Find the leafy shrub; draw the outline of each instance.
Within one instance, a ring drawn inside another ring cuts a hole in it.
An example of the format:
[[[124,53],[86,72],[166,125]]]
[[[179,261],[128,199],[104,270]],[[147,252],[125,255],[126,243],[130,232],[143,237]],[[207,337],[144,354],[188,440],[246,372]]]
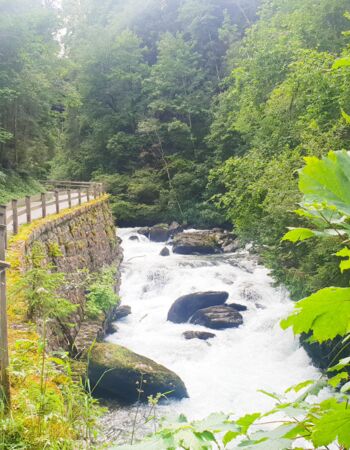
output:
[[[89,292],[86,297],[87,301],[85,310],[88,317],[92,319],[96,319],[103,313],[107,313],[110,309],[118,304],[120,300],[118,296],[115,292],[116,276],[116,268],[112,267],[104,267],[101,271],[94,279],[88,288]]]
[[[44,190],[40,184],[40,183],[29,177],[25,175],[22,176],[12,171],[1,171],[0,182],[0,204],[6,204],[12,200],[12,199],[21,198],[27,195],[32,195]]]

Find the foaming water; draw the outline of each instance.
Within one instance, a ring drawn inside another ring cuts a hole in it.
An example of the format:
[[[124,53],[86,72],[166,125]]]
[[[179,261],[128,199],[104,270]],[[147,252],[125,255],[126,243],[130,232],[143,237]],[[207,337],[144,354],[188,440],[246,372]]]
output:
[[[258,390],[282,392],[289,386],[304,380],[318,377],[318,372],[311,364],[307,355],[291,331],[282,331],[278,322],[291,311],[293,305],[284,289],[275,288],[266,268],[260,265],[246,252],[224,255],[202,256],[186,256],[171,254],[168,258],[158,255],[165,244],[152,243],[144,236],[138,235],[138,241],[128,239],[132,235],[137,235],[133,229],[120,229],[119,233],[124,251],[121,292],[122,303],[131,306],[132,314],[117,323],[119,331],[108,337],[108,341],[123,345],[164,365],[178,374],[186,385],[190,398],[174,402],[161,408],[164,415],[170,412],[182,412],[192,419],[200,418],[217,411],[233,412],[238,415],[248,412],[261,411],[273,407],[273,400],[261,394]],[[216,337],[210,341],[184,340],[182,333],[188,330],[209,330],[204,327],[188,324],[174,324],[166,320],[169,308],[178,297],[195,291],[222,290],[229,292],[229,303],[239,303],[247,306],[248,310],[243,312],[244,324],[236,329],[214,330]]]

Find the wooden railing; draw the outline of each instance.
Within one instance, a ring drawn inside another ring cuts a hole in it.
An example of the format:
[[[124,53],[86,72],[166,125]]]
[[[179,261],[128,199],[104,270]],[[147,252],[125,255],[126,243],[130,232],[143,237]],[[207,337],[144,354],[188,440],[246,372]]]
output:
[[[50,214],[59,213],[61,209],[79,205],[90,201],[90,199],[100,197],[104,192],[103,183],[48,180],[41,182],[45,189],[42,193],[32,196],[28,196],[20,200],[14,199],[7,205],[0,205],[0,398],[3,402],[6,410],[10,407],[10,389],[8,369],[9,365],[8,342],[7,308],[6,289],[6,271],[10,266],[5,262],[8,234],[17,234],[21,224],[31,223],[34,219],[43,218]]]
[[[27,223],[31,223],[33,219],[43,218],[52,213],[59,213],[61,209],[79,205],[92,199],[101,196],[104,191],[102,183],[95,183],[64,181],[48,180],[40,182],[46,190],[42,193],[32,196],[28,196],[21,200],[14,199],[8,205],[4,205],[6,217],[5,225],[7,225],[7,234],[17,234],[20,225]]]

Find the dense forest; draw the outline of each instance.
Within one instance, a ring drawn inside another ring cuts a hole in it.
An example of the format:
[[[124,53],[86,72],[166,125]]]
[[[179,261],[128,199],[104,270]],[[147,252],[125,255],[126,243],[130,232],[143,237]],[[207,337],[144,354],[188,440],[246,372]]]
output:
[[[345,241],[343,234],[315,235],[311,241],[294,243],[281,240],[288,227],[306,227],[314,212],[294,214],[305,192],[298,188],[299,174],[307,157],[324,158],[331,151],[350,150],[350,64],[350,0],[146,0],[0,0],[0,202],[41,189],[37,180],[54,179],[103,182],[111,197],[111,205],[117,226],[148,226],[175,221],[190,227],[206,229],[217,227],[233,231],[242,244],[252,243],[253,251],[260,254],[277,282],[286,285],[295,301],[328,286],[348,287],[350,272],[339,271],[337,254]]]
[[[348,69],[330,70],[334,61],[349,49],[347,0],[295,1],[210,1],[182,0],[137,2],[65,1],[58,10],[53,2],[19,1],[1,2],[1,109],[0,124],[2,184],[11,171],[27,176],[103,181],[113,197],[113,210],[120,226],[147,225],[175,220],[195,227],[232,226],[243,241],[255,240],[278,279],[287,284],[296,299],[336,279],[340,284],[348,283],[348,276],[339,276],[330,253],[338,247],[334,240],[295,248],[278,242],[286,227],[301,222],[291,213],[299,199],[296,174],[306,155],[322,156],[330,150],[346,149],[350,131],[341,111],[349,102],[349,73]]]

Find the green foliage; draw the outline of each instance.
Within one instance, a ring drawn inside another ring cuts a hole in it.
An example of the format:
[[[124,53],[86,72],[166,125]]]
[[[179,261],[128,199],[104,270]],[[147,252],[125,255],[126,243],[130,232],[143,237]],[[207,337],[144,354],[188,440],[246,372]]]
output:
[[[26,176],[21,176],[16,173],[12,171],[5,171],[1,172],[0,179],[0,204],[6,204],[12,200],[18,198],[22,198],[26,195],[31,195],[43,191],[43,189],[39,182],[36,181],[30,177]]]
[[[283,328],[292,327],[296,335],[312,330],[313,338],[319,342],[323,342],[338,336],[343,336],[350,332],[350,288],[342,288],[330,287],[321,290],[297,303],[295,313],[283,322]]]
[[[349,195],[350,183],[350,156],[346,151],[341,152],[332,152],[322,159],[314,158],[306,158],[306,165],[301,171],[299,177],[299,188],[304,195],[300,210],[296,210],[297,214],[307,218],[315,225],[315,230],[304,229],[300,230],[296,229],[286,234],[284,239],[293,241],[312,238],[316,233],[321,236],[329,236],[334,235],[348,238],[350,230],[348,223],[350,218],[350,199]],[[297,303],[295,313],[283,322],[284,327],[293,327],[294,332],[298,334],[312,330],[314,340],[321,342],[340,336],[346,336],[350,331],[350,288],[331,288],[321,290]],[[337,252],[337,256],[348,258],[340,262],[340,268],[342,272],[350,268],[349,261],[350,250],[346,247]],[[299,231],[298,239],[295,238]]]
[[[55,450],[72,450],[84,448],[96,439],[98,427],[97,420],[103,414],[103,409],[98,406],[97,400],[92,397],[66,354],[62,353],[57,353],[47,357],[44,376],[45,380],[43,392],[39,381],[42,377],[42,366],[36,358],[39,342],[20,339],[16,342],[16,347],[11,359],[10,374],[13,385],[20,386],[20,391],[13,391],[13,407],[10,414],[6,414],[0,401],[0,447],[4,449],[40,449],[49,448]]]
[[[55,266],[46,262],[46,257],[43,244],[37,242],[32,245],[31,253],[28,258],[28,264],[29,268],[14,287],[11,295],[15,295],[20,289],[23,293],[28,303],[28,317],[33,318],[34,316],[39,317],[45,321],[49,319],[57,319],[63,322],[76,310],[76,306],[66,299],[60,296],[58,292],[64,282],[65,278],[64,274],[55,271]]]
[[[56,176],[81,179],[109,179],[108,187],[113,197],[113,210],[121,226],[152,224],[171,220],[186,221],[197,226],[220,225],[224,221],[209,202],[205,187],[209,170],[214,164],[206,140],[211,120],[211,102],[225,70],[225,55],[230,39],[220,40],[219,30],[229,24],[237,28],[237,33],[242,33],[255,13],[258,0],[249,0],[244,7],[226,0],[200,2],[196,0],[161,2],[152,0],[146,5],[138,0],[112,4],[108,1],[83,0],[79,7],[71,2],[65,2],[63,13],[66,18],[67,34],[64,39],[67,52],[74,64],[70,73],[72,82],[81,100],[67,109],[66,140],[53,163],[53,172]]]
[[[106,313],[113,307],[117,306],[120,300],[115,291],[116,279],[116,268],[112,267],[104,267],[100,273],[93,277],[92,281],[87,288],[88,292],[86,296],[87,301],[86,304],[85,311],[88,317],[92,319],[98,318],[101,314]]]
[[[45,246],[37,241],[32,246],[27,262],[27,270],[14,285],[10,293],[15,299],[20,291],[28,303],[28,316],[37,322],[40,333],[39,339],[32,333],[28,334],[34,338],[16,339],[11,354],[10,376],[12,389],[12,407],[9,413],[0,401],[0,446],[5,449],[42,449],[46,448],[71,450],[89,445],[97,436],[97,420],[102,411],[97,402],[91,395],[66,354],[61,352],[50,353],[48,349],[48,326],[52,326],[55,320],[61,327],[69,326],[69,318],[77,306],[62,297],[58,293],[64,283],[64,274],[56,272],[56,268],[46,262]],[[20,324],[24,327],[29,328],[29,324]]]
[[[145,449],[149,448],[186,449],[197,449],[243,448],[253,450],[283,450],[304,447],[305,440],[308,448],[317,449],[326,448],[330,445],[343,449],[350,448],[350,422],[349,397],[350,385],[349,380],[350,356],[339,361],[317,380],[308,380],[290,388],[282,395],[261,391],[276,401],[275,408],[263,414],[255,413],[235,420],[231,415],[213,415],[203,421],[190,423],[182,415],[176,422],[162,423],[159,431],[138,445],[120,447],[125,449],[132,448]],[[318,226],[315,232],[304,228],[291,230],[284,238],[293,242],[303,241],[315,236],[316,231],[320,230],[319,235],[329,239],[329,233],[324,233],[324,226],[330,227],[338,232],[343,229],[348,238],[349,206],[350,179],[346,176],[350,161],[350,154],[344,152],[332,153],[321,159],[307,157],[305,166],[299,173],[299,187],[304,197],[298,212]],[[293,313],[282,322],[282,328],[292,327],[295,334],[309,333],[311,342],[324,342],[340,336],[342,347],[334,359],[338,358],[342,351],[348,351],[350,335],[350,288],[327,287],[296,303]],[[346,246],[336,255],[347,258],[341,266],[342,270],[348,269],[350,251]],[[327,387],[327,399],[321,402],[317,395]]]
[[[302,448],[298,444],[302,445],[303,440],[308,442],[308,448],[320,449],[332,443],[338,442],[344,448],[348,448],[350,442],[349,427],[349,411],[347,407],[348,396],[333,389],[334,382],[323,377],[319,380],[309,380],[287,389],[284,395],[279,395],[274,393],[262,392],[275,400],[275,408],[265,413],[254,413],[238,418],[228,414],[213,414],[204,420],[189,422],[185,416],[181,415],[175,420],[169,421],[165,420],[161,421],[159,431],[138,444],[116,447],[124,450],[133,449],[145,450],[150,449],[196,449],[247,448],[251,450],[284,450],[294,448]],[[315,403],[313,399],[327,386],[333,397],[320,403]],[[295,399],[289,400],[292,391]],[[344,378],[348,379],[348,374],[341,374]]]
[[[331,2],[324,0],[317,3],[317,15],[313,13],[315,6],[312,0],[290,2],[275,0],[271,2],[263,2],[259,19],[248,31],[237,47],[237,42],[233,42],[234,69],[223,85],[223,89],[214,104],[213,119],[207,141],[215,153],[218,166],[211,171],[208,190],[212,195],[215,203],[234,226],[242,239],[255,242],[264,256],[265,262],[272,268],[274,276],[288,287],[296,299],[312,293],[315,288],[326,287],[333,276],[342,287],[349,281],[349,274],[335,274],[333,258],[328,251],[331,245],[329,241],[313,239],[314,243],[295,247],[279,240],[286,227],[307,228],[307,217],[290,214],[301,198],[297,184],[297,171],[302,167],[302,157],[318,157],[326,155],[330,150],[339,151],[348,147],[349,127],[346,118],[350,96],[348,60],[347,33],[341,33],[350,27],[344,12],[348,8],[343,0]],[[305,238],[305,232],[291,231],[290,236]],[[335,254],[340,248],[340,242],[333,244]],[[314,234],[320,236],[321,229]]]
[[[57,30],[61,27],[54,6],[49,2],[44,3],[39,0],[14,0],[10,2],[1,1],[0,6],[1,53],[0,76],[0,166],[8,170],[14,170],[37,176],[41,176],[49,170],[49,162],[61,140],[61,134],[62,106],[64,102],[66,82],[63,75],[65,63],[58,57],[59,46],[55,36]]]

